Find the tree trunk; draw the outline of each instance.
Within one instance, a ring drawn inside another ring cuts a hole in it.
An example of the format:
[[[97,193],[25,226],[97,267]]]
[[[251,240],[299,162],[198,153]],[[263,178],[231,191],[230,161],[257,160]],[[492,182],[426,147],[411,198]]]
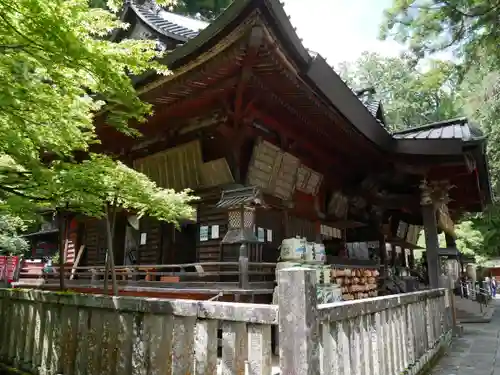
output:
[[[104,285],[103,290],[104,288],[104,293],[107,294],[109,293],[109,253],[110,252],[106,251],[105,258],[105,266],[104,279],[103,281]]]
[[[58,219],[59,233],[64,236],[64,241],[62,245],[60,240],[58,245],[59,255],[59,279],[60,285],[59,287],[61,291],[66,290],[65,280],[64,257],[66,253],[68,244],[68,240],[69,226],[66,219],[67,215],[59,210],[57,215]]]
[[[110,211],[110,206],[109,203],[106,207],[106,227],[107,231],[108,253],[108,259],[110,271],[111,271],[113,295],[118,296],[118,289],[117,284],[115,267],[114,260],[114,251],[113,246],[114,234],[114,230],[116,218],[116,209],[114,206]]]

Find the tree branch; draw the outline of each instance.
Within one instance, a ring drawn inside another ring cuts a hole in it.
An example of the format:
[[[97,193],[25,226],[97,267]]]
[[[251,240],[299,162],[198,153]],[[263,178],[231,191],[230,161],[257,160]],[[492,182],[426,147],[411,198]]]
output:
[[[13,188],[6,186],[0,185],[0,190],[10,193],[17,196],[36,201],[44,202],[48,202],[52,201],[52,199],[44,197],[37,196],[33,196],[20,191],[14,188]]]
[[[21,44],[18,44],[14,45],[0,45],[0,51],[15,50],[23,49],[27,47],[27,45]]]

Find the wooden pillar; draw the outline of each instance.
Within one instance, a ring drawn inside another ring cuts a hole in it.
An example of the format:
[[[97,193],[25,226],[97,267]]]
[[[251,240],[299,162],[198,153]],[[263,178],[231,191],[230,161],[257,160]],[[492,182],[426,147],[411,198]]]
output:
[[[379,245],[380,263],[382,266],[382,270],[381,274],[382,278],[386,278],[387,276],[388,264],[388,260],[386,246],[385,237],[381,232],[380,234],[379,241]]]
[[[396,266],[396,261],[397,257],[396,250],[396,246],[395,246],[392,244],[390,244],[391,248],[391,254],[390,267],[392,268]]]
[[[445,237],[446,245],[448,248],[455,248],[456,246],[456,242],[454,238],[450,235],[447,233],[445,233]]]
[[[239,288],[244,289],[248,289],[249,282],[248,267],[249,260],[248,259],[249,254],[248,253],[248,248],[249,244],[242,243],[239,249],[239,257],[238,261],[239,267]]]
[[[288,238],[292,235],[291,234],[289,223],[289,210],[288,206],[289,206],[288,202],[283,202],[285,203],[285,207],[283,211],[283,228],[284,238]]]
[[[436,216],[436,211],[426,183],[422,183],[421,187],[422,191],[421,203],[422,209],[422,215],[424,228],[426,248],[426,255],[429,278],[429,283],[431,288],[439,288],[439,281],[440,271],[438,250],[439,248],[438,232]]]
[[[410,270],[414,270],[415,268],[415,262],[414,249],[410,249],[410,253],[408,261],[409,261],[409,266]]]

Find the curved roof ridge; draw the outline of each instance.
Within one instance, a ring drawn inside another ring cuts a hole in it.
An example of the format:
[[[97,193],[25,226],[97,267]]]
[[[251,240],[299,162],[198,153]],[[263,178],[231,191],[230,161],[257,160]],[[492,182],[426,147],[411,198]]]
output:
[[[479,141],[485,139],[484,134],[477,125],[471,122],[465,117],[462,117],[454,119],[436,122],[421,126],[415,127],[392,133],[392,136],[396,139],[406,139],[404,140],[419,139],[435,140],[442,139],[458,139],[467,143]]]
[[[451,119],[447,120],[444,120],[427,124],[417,126],[402,130],[391,133],[394,135],[402,135],[415,132],[415,131],[432,129],[439,128],[445,126],[458,124],[462,124],[465,122],[469,122],[467,118],[468,117],[460,117]]]
[[[184,42],[197,36],[200,31],[209,25],[209,23],[195,18],[170,12],[162,8],[153,0],[146,1],[142,4],[140,4],[135,0],[130,1],[130,6],[132,9],[142,21],[157,32],[165,36],[179,41]]]

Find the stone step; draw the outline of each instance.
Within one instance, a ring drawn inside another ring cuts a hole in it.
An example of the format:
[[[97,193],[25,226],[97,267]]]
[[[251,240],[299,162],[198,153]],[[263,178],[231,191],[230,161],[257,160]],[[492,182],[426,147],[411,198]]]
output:
[[[478,309],[474,311],[467,310],[463,310],[459,308],[456,308],[456,317],[458,322],[463,323],[486,323],[490,321],[492,316],[495,309],[494,306],[489,305],[491,306],[483,307],[483,313]]]

